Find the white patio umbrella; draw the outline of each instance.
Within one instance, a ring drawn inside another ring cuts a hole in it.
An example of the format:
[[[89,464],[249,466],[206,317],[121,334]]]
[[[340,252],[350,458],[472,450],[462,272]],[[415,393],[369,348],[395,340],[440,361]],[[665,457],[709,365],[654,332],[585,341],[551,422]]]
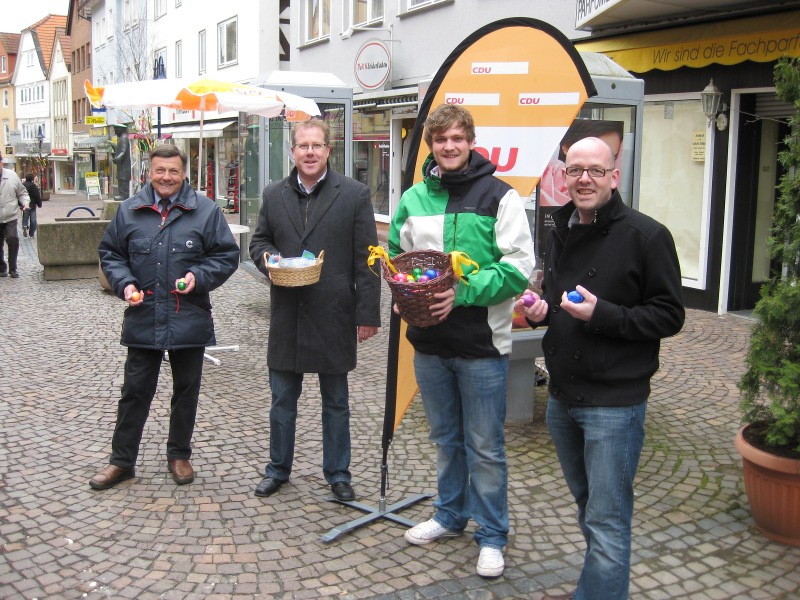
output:
[[[161,107],[200,111],[198,178],[203,154],[203,123],[206,111],[225,112],[248,112],[269,118],[283,116],[289,121],[299,121],[322,114],[314,101],[291,93],[253,86],[204,78],[188,84],[182,79],[161,79],[121,83],[95,87],[87,80],[84,85],[86,94],[91,104],[96,107],[136,110]]]

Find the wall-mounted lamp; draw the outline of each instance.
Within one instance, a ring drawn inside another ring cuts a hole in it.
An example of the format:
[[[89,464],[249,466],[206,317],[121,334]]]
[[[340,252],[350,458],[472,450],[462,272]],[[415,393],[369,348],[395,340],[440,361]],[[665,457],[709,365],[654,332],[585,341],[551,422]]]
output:
[[[719,131],[724,131],[727,127],[728,123],[728,119],[724,111],[728,108],[722,101],[722,93],[714,83],[712,78],[707,86],[700,94],[703,113],[707,118],[707,122],[709,127],[715,122]]]

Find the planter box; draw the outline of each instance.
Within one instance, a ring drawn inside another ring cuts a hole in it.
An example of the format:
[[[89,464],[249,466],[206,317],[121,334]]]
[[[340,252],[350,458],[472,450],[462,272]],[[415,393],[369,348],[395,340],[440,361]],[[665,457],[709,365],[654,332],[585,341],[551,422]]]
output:
[[[60,219],[50,223],[40,223],[37,231],[38,243],[38,256],[40,264],[44,267],[44,280],[83,279],[93,279],[98,277],[98,245],[110,221],[92,217],[86,218],[70,218]]]

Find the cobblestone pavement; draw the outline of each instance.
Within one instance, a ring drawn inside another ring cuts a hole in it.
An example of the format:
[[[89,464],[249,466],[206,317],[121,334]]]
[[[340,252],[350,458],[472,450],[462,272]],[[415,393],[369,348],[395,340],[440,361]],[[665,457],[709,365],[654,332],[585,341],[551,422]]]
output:
[[[425,547],[410,546],[402,539],[403,527],[384,518],[325,543],[320,537],[363,513],[324,499],[329,493],[321,472],[321,438],[317,382],[309,376],[300,406],[295,467],[290,483],[269,499],[252,495],[267,459],[269,398],[264,344],[269,330],[267,288],[242,268],[212,296],[219,345],[239,344],[239,352],[218,353],[221,365],[206,364],[194,444],[195,483],[176,487],[165,468],[165,444],[171,375],[165,367],[144,435],[136,477],[102,493],[89,489],[88,478],[107,461],[126,351],[118,344],[123,303],[102,290],[97,280],[44,281],[33,240],[23,239],[18,279],[0,278],[0,599],[113,597],[174,600],[208,598],[376,598],[384,600],[532,598],[573,589],[585,548],[543,418],[543,388],[537,388],[534,420],[507,426],[511,531],[505,575],[488,581],[474,574],[478,551],[469,534]],[[750,320],[690,310],[684,331],[663,344],[661,369],[654,379],[647,423],[647,438],[636,483],[637,497],[633,541],[631,598],[758,599],[800,597],[800,549],[769,541],[753,529],[733,440],[738,427],[737,388]],[[354,486],[364,504],[378,504],[387,333],[386,329],[359,349],[359,368],[351,375]],[[419,401],[415,402],[397,432],[389,454],[388,505],[414,494],[435,493],[434,454]],[[56,197],[41,208],[40,219],[54,218],[77,204],[100,207],[73,197]],[[400,515],[420,522],[432,514],[430,499],[404,509]]]

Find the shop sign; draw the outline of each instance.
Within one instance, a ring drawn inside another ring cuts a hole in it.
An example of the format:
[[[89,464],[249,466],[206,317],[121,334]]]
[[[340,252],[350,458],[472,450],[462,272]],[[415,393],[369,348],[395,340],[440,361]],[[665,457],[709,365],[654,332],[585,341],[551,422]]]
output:
[[[88,196],[95,195],[101,196],[100,187],[99,176],[99,172],[87,172],[84,174],[86,186]]]
[[[363,90],[375,90],[381,88],[389,78],[391,61],[391,55],[388,46],[378,40],[369,40],[362,45],[356,55],[354,67],[355,78]]]
[[[66,156],[68,153],[67,149],[63,148],[54,148],[51,153],[52,155],[59,156]]]
[[[106,118],[104,114],[99,116],[85,116],[85,124],[100,125],[106,125]]]

